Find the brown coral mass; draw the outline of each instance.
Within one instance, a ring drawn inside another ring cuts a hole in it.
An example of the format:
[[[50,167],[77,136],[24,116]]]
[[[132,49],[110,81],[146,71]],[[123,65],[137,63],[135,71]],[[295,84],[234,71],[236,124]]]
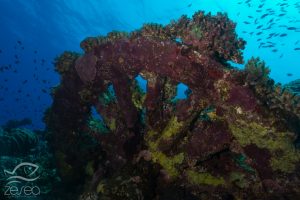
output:
[[[234,24],[226,15],[219,13],[213,17],[210,13],[196,12],[191,19],[185,16],[165,26],[154,24],[146,24],[140,29],[131,33],[113,32],[105,36],[88,38],[81,43],[85,55],[67,52],[57,59],[56,68],[62,77],[61,84],[53,90],[53,104],[46,113],[45,117],[48,133],[47,137],[54,151],[59,172],[64,184],[64,194],[57,192],[66,199],[77,199],[80,194],[83,199],[88,194],[102,199],[260,199],[287,198],[288,194],[299,195],[299,166],[300,155],[293,143],[300,131],[300,98],[284,90],[268,77],[269,70],[261,60],[252,58],[246,65],[244,70],[238,70],[231,66],[228,61],[243,63],[242,51],[246,42],[236,36]],[[191,91],[186,99],[176,99],[176,88],[179,83],[184,83]],[[135,78],[139,75],[147,81],[147,91],[143,92]],[[99,113],[101,119],[96,119],[92,114],[92,107]],[[282,188],[280,192],[271,190],[277,187]],[[266,183],[272,186],[266,189]]]

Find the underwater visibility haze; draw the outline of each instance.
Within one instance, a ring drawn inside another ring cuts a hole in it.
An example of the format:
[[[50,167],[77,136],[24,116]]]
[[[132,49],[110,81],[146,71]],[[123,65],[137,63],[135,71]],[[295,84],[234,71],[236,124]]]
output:
[[[123,0],[0,0],[0,166],[0,199],[26,199],[135,200],[251,199],[300,199],[300,0],[294,0]]]

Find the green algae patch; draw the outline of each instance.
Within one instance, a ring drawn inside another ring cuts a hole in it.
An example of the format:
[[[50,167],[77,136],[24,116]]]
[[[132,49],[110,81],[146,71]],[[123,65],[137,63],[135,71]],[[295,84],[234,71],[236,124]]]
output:
[[[175,116],[173,117],[172,117],[165,128],[162,133],[161,139],[166,139],[171,138],[171,137],[176,135],[181,132],[184,126],[184,122],[180,122],[178,121],[176,116]]]
[[[222,177],[218,177],[214,176],[209,173],[206,172],[200,173],[197,172],[192,170],[189,170],[186,172],[188,180],[191,184],[200,185],[210,185],[214,186],[225,185],[225,182],[223,178]]]
[[[182,153],[180,153],[172,157],[169,157],[162,153],[157,151],[152,153],[152,161],[158,163],[165,169],[169,176],[173,178],[178,176],[178,171],[176,167],[176,165],[178,165],[182,163],[184,159],[184,154]]]
[[[270,163],[273,170],[278,170],[286,173],[290,173],[294,171],[296,163],[300,161],[300,154],[299,150],[295,149],[293,142],[293,135],[289,132],[278,132],[273,128],[264,126],[258,123],[254,122],[249,123],[238,119],[236,123],[230,124],[230,128],[232,133],[238,142],[244,147],[251,144],[255,144],[260,148],[264,148],[269,150],[272,156]]]
[[[177,117],[175,116],[170,119],[168,123],[164,129],[161,133],[159,133],[153,130],[148,131],[148,132],[145,137],[145,140],[151,153],[152,159],[152,161],[161,165],[163,169],[167,172],[170,177],[174,178],[178,176],[178,171],[176,167],[176,166],[181,164],[183,162],[184,158],[184,153],[182,152],[173,156],[168,156],[159,150],[159,145],[163,140],[167,140],[170,139],[180,133],[184,127],[184,123],[182,122],[178,122]]]
[[[157,149],[159,144],[164,140],[168,140],[171,139],[181,133],[185,126],[186,122],[179,122],[176,116],[173,116],[169,121],[168,123],[161,133],[159,133],[153,130],[149,130],[145,136],[145,139],[150,149],[151,150],[155,150]]]
[[[159,139],[155,141],[147,141],[147,144],[151,153],[152,161],[161,165],[164,170],[166,170],[166,171],[170,177],[174,178],[178,176],[178,171],[176,167],[178,165],[179,165],[183,162],[184,158],[184,153],[180,153],[176,155],[171,157],[166,155],[158,149]],[[147,135],[148,135],[148,138],[150,138],[154,137],[157,133],[153,131],[149,131]]]

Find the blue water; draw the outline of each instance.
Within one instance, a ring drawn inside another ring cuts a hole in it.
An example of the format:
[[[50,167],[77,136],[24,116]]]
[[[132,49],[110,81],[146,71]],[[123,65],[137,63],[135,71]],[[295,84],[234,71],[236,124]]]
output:
[[[295,27],[298,31],[300,27],[300,0],[294,0],[199,0],[63,0],[0,0],[0,29],[1,33],[0,42],[0,66],[10,67],[0,72],[0,124],[4,124],[7,120],[16,119],[31,118],[33,122],[31,128],[43,129],[44,125],[42,121],[43,112],[51,103],[49,92],[51,88],[59,83],[59,76],[54,72],[53,59],[65,50],[82,52],[78,45],[85,37],[103,35],[113,30],[128,31],[140,28],[143,23],[152,22],[167,24],[173,19],[177,19],[183,14],[190,16],[197,10],[204,10],[208,12],[227,12],[229,17],[237,23],[237,34],[248,42],[244,53],[245,61],[252,56],[260,56],[271,69],[271,77],[277,82],[285,83],[300,78],[300,51],[293,50],[300,47],[300,32],[293,30],[287,30],[287,27]],[[261,31],[256,27],[262,24],[264,29],[272,18],[276,24],[270,29],[266,30],[260,35],[256,34]],[[261,42],[274,42],[275,48],[259,48]],[[274,37],[270,39],[266,39],[270,33],[286,33],[287,37]],[[261,18],[268,8],[274,10],[275,14]],[[183,98],[185,87],[179,88],[178,95]],[[261,9],[257,8],[264,3]],[[283,12],[287,15],[280,16]],[[258,17],[257,24],[254,23]],[[286,3],[287,5],[279,6]]]

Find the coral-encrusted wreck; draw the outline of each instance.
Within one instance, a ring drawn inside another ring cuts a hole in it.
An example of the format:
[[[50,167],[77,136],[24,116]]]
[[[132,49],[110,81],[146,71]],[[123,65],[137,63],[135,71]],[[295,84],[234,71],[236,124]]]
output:
[[[277,198],[291,199],[300,198],[299,150],[294,147],[300,130],[300,97],[292,94],[273,82],[268,76],[269,70],[261,60],[253,58],[247,63],[244,70],[232,68],[228,62],[244,63],[241,52],[246,42],[236,37],[235,24],[224,15],[219,13],[215,16],[198,12],[190,19],[184,16],[166,26],[151,24],[144,25],[141,29],[130,33],[113,32],[104,37],[87,38],[80,44],[86,53],[82,55],[67,51],[56,60],[56,69],[61,75],[61,84],[53,90],[53,106],[46,112],[45,120],[47,125],[49,141],[53,148],[63,185],[63,191],[57,195],[65,195],[64,199],[73,199],[78,195],[82,199],[109,199],[113,200],[156,199],[162,200],[191,199],[268,199]],[[190,91],[187,99],[176,99],[176,87],[180,82],[188,86]],[[136,80],[137,75],[147,80],[147,91],[143,91]],[[95,119],[92,114],[92,107],[101,115],[101,119]]]

